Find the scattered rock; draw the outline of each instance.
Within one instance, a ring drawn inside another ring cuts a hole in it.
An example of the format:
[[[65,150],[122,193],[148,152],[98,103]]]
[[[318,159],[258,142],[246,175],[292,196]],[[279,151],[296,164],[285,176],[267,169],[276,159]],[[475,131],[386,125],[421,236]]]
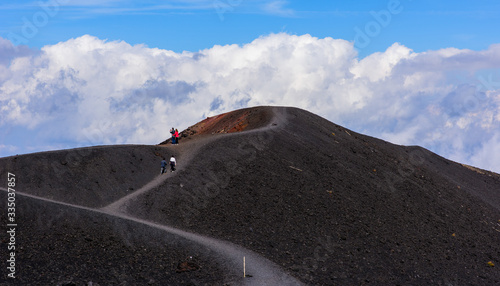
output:
[[[176,271],[178,273],[195,271],[199,270],[201,268],[199,264],[195,261],[191,255],[190,257],[188,257],[184,260],[179,262],[177,266]]]

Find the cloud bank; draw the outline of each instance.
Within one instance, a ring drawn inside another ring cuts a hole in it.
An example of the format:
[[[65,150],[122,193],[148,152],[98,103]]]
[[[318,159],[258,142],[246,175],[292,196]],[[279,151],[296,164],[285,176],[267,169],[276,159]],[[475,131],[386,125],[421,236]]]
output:
[[[0,144],[0,156],[43,150],[103,144],[137,143],[154,144],[168,137],[168,130],[173,126],[182,129],[208,116],[239,108],[261,105],[280,105],[304,108],[345,127],[399,144],[420,145],[453,160],[500,172],[500,44],[483,51],[460,50],[452,48],[415,54],[410,48],[395,43],[384,52],[374,53],[360,60],[352,42],[329,38],[319,39],[308,35],[270,34],[245,45],[216,46],[205,50],[179,53],[116,41],[108,41],[87,35],[35,51],[12,45],[9,41],[0,38],[0,130],[3,140]]]

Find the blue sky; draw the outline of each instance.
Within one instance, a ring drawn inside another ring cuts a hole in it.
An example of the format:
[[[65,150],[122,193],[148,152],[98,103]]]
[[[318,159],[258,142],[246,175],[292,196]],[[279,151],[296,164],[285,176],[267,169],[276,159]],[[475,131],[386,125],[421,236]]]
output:
[[[369,37],[370,44],[358,50],[361,56],[384,50],[396,41],[418,52],[450,47],[480,50],[499,42],[500,35],[496,29],[500,23],[500,2],[492,0],[468,1],[397,0],[369,1],[279,1],[239,0],[144,1],[120,0],[96,1],[68,0],[30,1],[22,0],[0,5],[0,14],[2,21],[1,36],[5,38],[17,38],[21,43],[38,48],[88,34],[104,39],[125,41],[131,44],[145,44],[149,46],[176,51],[196,51],[219,45],[247,43],[262,35],[283,32],[296,35],[309,34],[318,38],[331,37],[353,41],[359,33],[371,28],[376,35]],[[33,33],[26,27],[32,24],[39,30]],[[371,22],[379,23],[379,33]]]
[[[398,144],[422,146],[453,160],[500,172],[500,33],[500,2],[491,0],[469,1],[391,0],[378,1],[192,0],[180,1],[88,0],[53,0],[31,1],[20,0],[0,3],[0,156],[105,144],[155,144],[165,139],[171,126],[183,129],[207,116],[249,106],[266,105],[283,105],[304,108],[348,128]]]

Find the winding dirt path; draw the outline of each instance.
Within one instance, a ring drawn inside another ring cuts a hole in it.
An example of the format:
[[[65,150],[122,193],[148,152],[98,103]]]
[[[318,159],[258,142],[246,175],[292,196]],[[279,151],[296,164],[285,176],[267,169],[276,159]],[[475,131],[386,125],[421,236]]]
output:
[[[170,148],[178,154],[176,158],[177,162],[176,171],[179,172],[187,166],[195,156],[199,149],[205,145],[218,139],[218,136],[205,136],[205,137],[194,140],[187,141],[182,144],[176,145],[161,146],[161,147]],[[108,205],[101,208],[101,210],[111,213],[118,212],[125,213],[128,204],[139,196],[151,190],[160,185],[175,174],[169,171],[167,173],[159,175],[139,189],[123,197]],[[167,162],[171,158],[166,158]],[[169,166],[166,168],[169,170]]]
[[[254,252],[232,243],[211,238],[178,229],[129,216],[125,214],[117,212],[112,212],[66,203],[40,197],[16,191],[16,196],[27,197],[41,201],[52,203],[69,207],[107,215],[126,220],[143,224],[178,236],[188,240],[202,245],[208,248],[226,258],[226,261],[232,265],[231,269],[226,270],[235,276],[241,276],[242,278],[239,282],[239,285],[303,285],[302,283],[286,273],[276,264],[262,257]],[[243,257],[246,257],[246,273],[253,277],[243,278],[242,274],[243,266]],[[1,191],[8,191],[4,188],[0,188]]]
[[[171,173],[160,175],[138,190],[100,209],[96,209],[52,200],[16,191],[16,196],[27,197],[41,201],[62,205],[69,207],[107,215],[146,225],[178,236],[206,247],[214,251],[222,256],[232,265],[231,269],[226,270],[232,274],[241,276],[241,280],[237,282],[240,285],[303,285],[300,281],[289,275],[285,272],[276,264],[252,251],[235,244],[189,232],[130,216],[124,212],[128,203],[132,201],[142,194],[156,187],[175,174]],[[199,149],[203,146],[213,141],[237,134],[237,133],[213,136],[209,136],[195,140],[171,148],[179,148],[180,155],[179,158],[182,163],[177,170],[182,170],[194,157]],[[246,132],[257,132],[264,129],[272,128],[274,122],[285,123],[285,114],[276,108],[273,108],[274,117],[268,126]],[[243,256],[246,260],[246,273],[252,277],[244,278],[242,273],[243,267]],[[4,188],[0,188],[1,191],[8,191]]]

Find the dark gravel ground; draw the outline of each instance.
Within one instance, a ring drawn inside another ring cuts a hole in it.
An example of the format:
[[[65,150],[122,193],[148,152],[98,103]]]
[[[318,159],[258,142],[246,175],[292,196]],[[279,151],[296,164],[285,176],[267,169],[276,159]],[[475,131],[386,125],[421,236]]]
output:
[[[468,167],[449,161],[421,148],[399,146],[353,132],[305,111],[293,108],[267,108],[246,109],[218,120],[208,130],[187,133],[180,143],[204,139],[204,136],[219,136],[217,140],[208,142],[194,156],[191,162],[162,185],[142,195],[129,207],[128,212],[138,217],[236,243],[263,255],[308,285],[500,285],[500,175]],[[64,283],[112,285],[219,285],[230,280],[216,254],[168,234],[145,226],[100,214],[27,198],[19,198],[17,207],[19,259],[18,285],[60,285]],[[103,206],[139,188],[157,175],[161,156],[169,157],[172,152],[183,158],[189,150],[170,146],[110,146],[42,153],[0,159],[0,179],[6,183],[5,172],[14,172],[19,178],[18,190],[47,198],[90,207]],[[176,264],[188,256],[194,256],[202,269],[193,272],[175,273]],[[270,127],[240,133],[207,135],[232,130],[250,130],[253,124],[262,125],[270,120]],[[6,257],[6,234],[2,230],[0,256]],[[12,281],[1,275],[0,285],[11,285]],[[4,223],[7,209],[3,206],[0,213]],[[271,119],[269,115],[274,109],[279,116]],[[0,191],[0,199],[6,203],[6,194]]]
[[[6,265],[2,262],[2,275],[0,279],[0,285],[145,285],[222,285],[231,279],[223,270],[225,266],[219,263],[219,256],[208,249],[154,228],[137,223],[86,210],[82,210],[25,197],[17,196],[16,259],[16,279],[6,278],[7,272],[3,270]],[[181,272],[178,264],[183,262],[190,262],[200,267],[197,271]],[[0,252],[2,258],[8,257],[6,237],[2,234],[2,245]],[[0,200],[7,201],[6,194],[0,191]],[[5,221],[2,213],[2,222]]]

